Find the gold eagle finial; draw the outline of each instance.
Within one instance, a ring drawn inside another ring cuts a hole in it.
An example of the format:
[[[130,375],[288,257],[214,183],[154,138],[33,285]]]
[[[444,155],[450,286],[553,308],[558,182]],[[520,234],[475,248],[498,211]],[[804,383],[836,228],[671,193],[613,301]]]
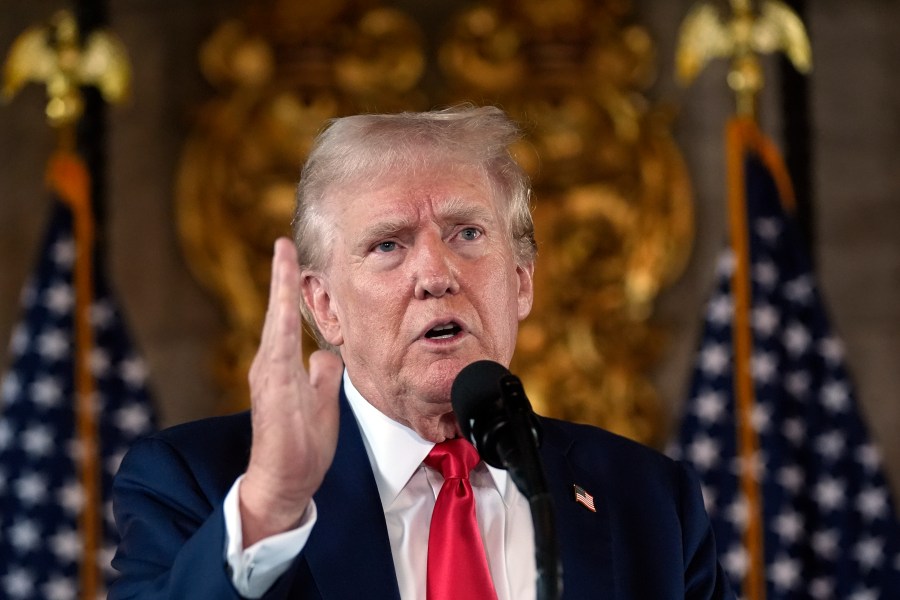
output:
[[[2,96],[7,102],[28,82],[45,83],[49,100],[46,109],[48,120],[55,126],[72,124],[80,118],[84,108],[79,86],[96,86],[107,101],[113,103],[121,101],[127,97],[131,78],[130,68],[125,47],[117,37],[105,30],[91,33],[82,47],[76,20],[69,11],[61,11],[54,16],[48,25],[28,27],[13,43],[4,66]]]
[[[762,0],[758,14],[753,12],[749,0],[731,0],[732,15],[727,21],[721,17],[719,7],[711,1],[702,2],[693,7],[681,25],[676,61],[676,74],[683,84],[688,85],[710,61],[716,58],[731,58],[732,66],[728,78],[729,86],[736,92],[739,114],[752,115],[756,95],[762,87],[762,73],[756,55],[784,51],[798,71],[805,73],[811,69],[811,49],[803,23],[793,10],[779,0]]]

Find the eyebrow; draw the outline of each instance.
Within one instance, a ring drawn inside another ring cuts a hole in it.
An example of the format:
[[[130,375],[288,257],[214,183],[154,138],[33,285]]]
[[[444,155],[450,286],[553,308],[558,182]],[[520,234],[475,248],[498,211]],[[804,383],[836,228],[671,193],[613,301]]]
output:
[[[437,217],[440,221],[449,223],[482,222],[488,222],[492,220],[492,212],[482,205],[473,205],[459,198],[450,198],[439,208]],[[416,225],[416,220],[407,218],[403,216],[392,215],[371,225],[363,230],[361,239],[368,243],[373,240],[395,236],[402,231],[413,229]]]
[[[413,220],[403,217],[393,216],[375,223],[363,230],[361,239],[366,243],[370,241],[393,236],[404,230],[412,229],[415,226]]]
[[[455,223],[479,221],[487,222],[492,220],[494,213],[482,204],[475,204],[467,203],[463,198],[448,198],[438,211],[438,218],[444,221]]]

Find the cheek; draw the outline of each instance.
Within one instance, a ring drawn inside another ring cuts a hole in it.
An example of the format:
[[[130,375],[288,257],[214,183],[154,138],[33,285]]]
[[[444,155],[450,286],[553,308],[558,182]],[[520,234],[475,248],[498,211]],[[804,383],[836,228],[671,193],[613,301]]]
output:
[[[343,297],[353,299],[344,306],[343,315],[347,327],[359,336],[364,336],[370,341],[378,340],[378,336],[391,332],[391,326],[397,324],[402,316],[401,304],[400,299],[402,292],[395,283],[377,279],[358,277],[348,282],[342,291]]]
[[[487,311],[498,335],[498,341],[502,340],[503,345],[515,344],[518,328],[518,322],[527,316],[530,304],[523,306],[522,298],[518,291],[518,280],[512,276],[507,283],[507,290],[506,297],[501,300],[497,293],[483,295],[483,306]],[[490,290],[499,291],[489,281],[484,290]]]

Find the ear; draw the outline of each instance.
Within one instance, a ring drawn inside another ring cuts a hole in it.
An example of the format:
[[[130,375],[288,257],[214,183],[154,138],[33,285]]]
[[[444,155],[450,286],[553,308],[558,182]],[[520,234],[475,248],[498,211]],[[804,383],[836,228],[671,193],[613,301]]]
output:
[[[301,291],[305,304],[309,309],[325,341],[334,346],[340,346],[343,342],[339,318],[330,293],[327,279],[320,273],[308,271],[301,274]]]
[[[525,264],[518,264],[516,268],[516,273],[518,280],[518,320],[521,321],[527,317],[531,310],[533,304],[534,284],[533,278],[534,268],[534,263],[532,261]]]

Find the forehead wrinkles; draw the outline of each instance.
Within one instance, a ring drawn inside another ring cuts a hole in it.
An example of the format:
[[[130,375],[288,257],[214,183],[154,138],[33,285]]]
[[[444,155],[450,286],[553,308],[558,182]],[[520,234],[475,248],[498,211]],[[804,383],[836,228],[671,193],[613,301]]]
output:
[[[325,199],[327,216],[338,226],[344,217],[355,216],[350,214],[358,205],[356,201],[361,195],[366,197],[364,206],[369,217],[386,222],[395,221],[400,226],[408,225],[431,214],[440,219],[450,220],[469,217],[487,218],[500,212],[495,200],[495,191],[489,180],[477,169],[471,168],[435,167],[428,169],[398,170],[379,177],[357,179],[350,184],[332,186]]]

